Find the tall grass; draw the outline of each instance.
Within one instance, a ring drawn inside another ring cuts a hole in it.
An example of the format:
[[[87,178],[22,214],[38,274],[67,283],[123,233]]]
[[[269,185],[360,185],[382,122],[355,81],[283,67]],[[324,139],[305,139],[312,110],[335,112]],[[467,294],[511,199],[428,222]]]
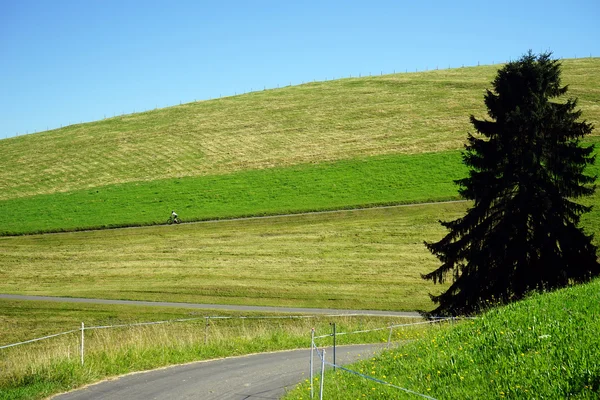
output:
[[[600,331],[600,279],[589,284],[571,287],[551,293],[537,294],[526,300],[490,311],[473,320],[440,332],[431,332],[420,339],[368,361],[358,363],[350,368],[389,383],[440,399],[543,399],[562,399],[566,398],[597,399],[600,391],[600,341],[597,336]],[[324,398],[331,399],[370,398],[385,399],[414,398],[399,390],[343,372],[327,374]],[[285,399],[307,399],[305,386],[294,391]]]
[[[343,329],[365,330],[411,321],[405,318],[400,319],[362,316],[358,317],[331,317],[266,319],[249,317],[245,319],[204,319],[166,324],[92,330],[85,330],[84,366],[80,362],[80,332],[32,344],[0,350],[0,399],[34,399],[69,390],[88,383],[134,371],[147,370],[163,366],[216,358],[260,352],[310,347],[311,328],[316,328],[317,332],[330,332],[330,323],[335,322]],[[340,343],[374,343],[387,341],[387,334],[383,338],[376,331],[359,334],[344,336]],[[423,334],[423,328],[405,330],[395,338],[412,339]]]

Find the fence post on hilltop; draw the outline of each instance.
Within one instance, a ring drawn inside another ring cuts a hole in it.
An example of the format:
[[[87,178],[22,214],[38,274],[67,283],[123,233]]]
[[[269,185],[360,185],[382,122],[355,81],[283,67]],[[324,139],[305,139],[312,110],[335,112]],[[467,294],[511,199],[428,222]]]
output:
[[[390,325],[390,329],[388,337],[387,347],[389,350],[391,343],[392,333],[393,329],[393,325]]]
[[[314,350],[315,346],[314,342],[315,330],[314,326],[311,330],[311,344],[310,365],[310,384],[311,400],[314,396],[313,379],[314,378],[313,367]]]
[[[80,351],[81,359],[81,364],[83,367],[84,363],[84,331],[85,327],[84,326],[84,322],[82,322],[81,325],[81,347]]]
[[[325,361],[325,355],[326,353],[324,348],[322,351],[321,374],[320,389],[320,400],[324,399],[323,398],[324,377]]]

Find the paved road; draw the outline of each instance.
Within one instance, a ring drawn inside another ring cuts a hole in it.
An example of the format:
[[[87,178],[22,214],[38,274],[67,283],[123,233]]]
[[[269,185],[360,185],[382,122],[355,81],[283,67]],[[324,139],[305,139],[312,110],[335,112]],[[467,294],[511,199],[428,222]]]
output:
[[[79,298],[63,297],[41,296],[15,295],[13,294],[0,294],[0,299],[43,301],[70,302],[77,303],[106,304],[135,305],[165,307],[173,307],[192,308],[210,310],[224,310],[246,312],[270,312],[308,314],[354,314],[367,315],[390,316],[413,317],[419,317],[419,313],[413,312],[385,311],[369,310],[318,309],[314,308],[275,307],[213,304],[178,303],[174,302],[162,302],[119,300]]]
[[[310,351],[306,349],[271,353],[266,353],[194,363],[147,372],[127,375],[120,378],[92,385],[82,389],[53,397],[54,400],[89,400],[96,399],[111,400],[192,399],[215,400],[264,399],[278,399],[287,391],[310,376],[309,367]],[[339,346],[336,350],[336,364],[343,364],[370,357],[382,349],[382,345],[356,345],[352,346]],[[318,358],[315,354],[314,374],[319,374]],[[332,362],[332,353],[331,349],[326,349],[326,360]]]

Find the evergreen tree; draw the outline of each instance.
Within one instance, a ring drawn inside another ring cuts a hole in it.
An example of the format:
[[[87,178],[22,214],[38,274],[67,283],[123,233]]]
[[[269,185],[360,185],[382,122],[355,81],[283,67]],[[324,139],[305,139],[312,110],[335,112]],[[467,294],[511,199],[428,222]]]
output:
[[[548,290],[586,281],[600,274],[600,269],[591,235],[586,235],[578,226],[581,215],[591,209],[572,200],[593,194],[595,177],[584,175],[584,168],[594,162],[593,146],[581,146],[580,139],[592,132],[593,126],[585,121],[577,122],[582,112],[576,109],[577,99],[568,99],[565,103],[550,101],[567,93],[567,86],[561,87],[561,64],[547,53],[536,56],[530,52],[517,61],[508,63],[501,69],[484,97],[490,120],[480,120],[471,115],[470,120],[478,134],[468,134],[462,161],[469,167],[469,177],[457,181],[461,197],[474,201],[465,216],[450,222],[439,222],[450,231],[440,242],[424,244],[443,264],[422,278],[438,283],[444,282],[450,274],[453,282],[447,291],[431,299],[440,305],[431,314],[451,315],[476,313],[492,303],[501,304],[517,300],[532,290]]]

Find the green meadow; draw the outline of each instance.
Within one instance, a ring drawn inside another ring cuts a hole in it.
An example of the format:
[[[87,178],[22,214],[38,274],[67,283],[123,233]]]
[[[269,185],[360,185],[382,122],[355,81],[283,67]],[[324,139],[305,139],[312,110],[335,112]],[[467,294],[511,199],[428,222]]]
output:
[[[489,311],[478,318],[441,331],[431,331],[418,339],[372,359],[347,367],[352,370],[406,389],[438,399],[597,399],[600,391],[600,342],[597,335],[600,329],[600,279],[588,284],[572,287],[551,293],[537,294],[523,301]],[[326,374],[324,395],[325,399],[360,399],[365,398],[388,399],[419,398],[412,394],[338,370]],[[309,387],[307,382],[287,396],[286,400],[310,398]]]
[[[7,235],[42,232],[51,232],[163,224],[174,208],[184,222],[251,216],[272,215],[397,204],[405,204],[458,199],[457,190],[452,181],[466,175],[466,169],[462,166],[460,152],[453,152],[429,153],[403,156],[391,155],[261,170],[253,170],[218,176],[204,176],[105,186],[91,189],[26,197],[0,201],[0,234]]]
[[[138,113],[0,141],[0,293],[136,300],[386,310],[432,310],[429,295],[446,289],[419,278],[439,264],[422,243],[437,240],[446,233],[437,220],[450,220],[465,214],[468,202],[438,203],[459,198],[453,180],[466,176],[460,153],[469,127],[468,116],[484,117],[483,96],[499,66],[486,66],[344,79],[257,92]],[[402,334],[396,340],[421,339],[360,368],[395,383],[439,398],[482,398],[563,397],[590,398],[598,389],[598,343],[590,332],[598,331],[598,280],[592,284],[545,295],[489,313],[479,319],[448,330]],[[79,368],[74,337],[57,340],[48,349],[41,343],[0,353],[0,398],[37,398],[119,374],[201,359],[277,349],[305,347],[308,322],[283,324],[261,322],[215,326],[209,343],[203,324],[189,324],[175,343],[172,326],[91,334],[90,368]],[[124,323],[206,315],[187,310],[1,301],[0,306],[0,345],[77,327],[81,320],[91,324]],[[584,118],[600,126],[600,58],[564,60],[563,82],[570,86],[569,96],[578,97]],[[326,398],[396,398],[398,393],[332,375]],[[600,192],[583,202],[596,207],[581,222],[600,245]],[[379,319],[339,320],[346,330],[377,326]],[[187,224],[163,225],[173,208]],[[383,341],[377,334],[351,340],[369,342]],[[600,142],[598,130],[585,143]],[[291,398],[306,398],[305,387]],[[322,319],[319,326],[325,329],[330,321]],[[587,172],[598,175],[598,165]]]
[[[461,149],[470,126],[468,115],[485,116],[483,97],[499,65],[344,79],[256,92],[111,118],[91,123],[73,125],[52,131],[0,140],[0,200],[60,192],[64,193],[122,183],[145,182],[194,176],[226,175],[235,172],[350,159],[389,154],[433,153]],[[600,58],[564,60],[564,82],[570,86],[569,96],[577,97],[585,118],[597,124],[600,120]]]
[[[428,292],[437,292],[444,287],[425,283],[419,276],[433,268],[437,261],[423,246],[423,240],[435,240],[443,235],[443,229],[436,220],[443,218],[455,218],[465,211],[467,203],[460,203],[407,206],[244,220],[218,221],[190,224],[24,236],[0,238],[0,293],[79,297],[182,302],[295,306],[354,309],[406,310],[431,309]]]

